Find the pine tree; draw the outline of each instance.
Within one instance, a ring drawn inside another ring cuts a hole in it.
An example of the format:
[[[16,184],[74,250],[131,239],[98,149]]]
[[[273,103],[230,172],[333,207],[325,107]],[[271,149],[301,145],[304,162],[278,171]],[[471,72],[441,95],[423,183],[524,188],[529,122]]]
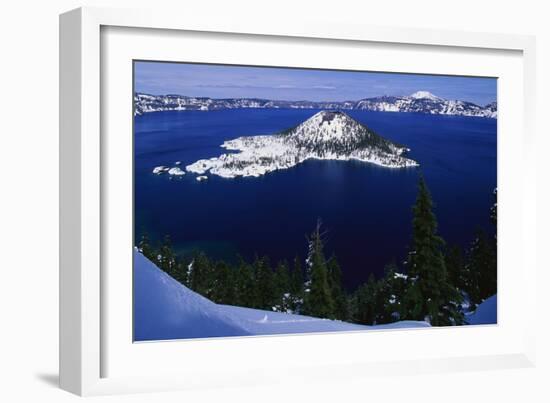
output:
[[[218,261],[214,266],[214,271],[213,276],[214,280],[211,293],[210,294],[212,301],[221,304],[226,304],[231,305],[235,303],[236,297],[235,277],[234,270],[222,261]]]
[[[496,256],[494,248],[486,232],[481,229],[478,229],[474,240],[469,250],[467,262],[468,280],[465,289],[469,296],[472,303],[476,305],[480,303],[485,299],[493,295],[497,292],[497,277]]]
[[[358,288],[351,298],[351,313],[352,321],[359,324],[372,325],[376,324],[376,319],[379,312],[380,312],[378,304],[379,298],[379,284],[371,272],[367,282]]]
[[[278,263],[275,271],[274,280],[274,285],[277,298],[277,302],[275,306],[277,311],[282,312],[287,312],[292,311],[291,283],[290,272],[288,265],[285,261]]]
[[[150,241],[147,233],[143,231],[143,233],[140,240],[138,244],[138,250],[146,257],[150,260],[154,260],[155,259],[155,255],[153,250],[150,244]]]
[[[344,321],[348,319],[349,313],[348,301],[342,283],[342,272],[335,256],[334,255],[327,261],[327,267],[332,298],[334,302],[334,318],[340,320]]]
[[[194,274],[196,264],[195,260],[197,253],[193,254],[185,267],[185,284],[188,288],[193,289],[192,283],[195,279],[195,272]]]
[[[236,268],[235,280],[236,296],[236,301],[235,305],[252,308],[260,305],[256,299],[255,281],[253,267],[242,259],[241,258]]]
[[[463,254],[461,249],[458,245],[454,245],[446,250],[445,257],[445,262],[448,273],[449,281],[452,285],[461,290],[465,290],[467,285],[467,280],[468,274],[465,263]]]
[[[163,240],[160,246],[159,251],[157,258],[158,263],[158,267],[170,275],[173,276],[176,265],[176,258],[174,253],[172,249],[172,245],[170,236],[166,235]]]
[[[277,302],[277,297],[274,285],[274,274],[269,264],[269,261],[267,257],[260,258],[256,257],[253,264],[255,281],[256,304],[257,304],[256,308],[261,309],[269,310],[271,311]]]
[[[187,284],[187,281],[188,263],[177,255],[175,257],[175,263],[171,273],[171,276],[176,280],[182,284],[185,285]]]
[[[385,266],[384,277],[380,282],[379,290],[381,309],[380,313],[377,317],[377,323],[390,323],[398,320],[403,316],[403,301],[407,285],[407,276],[399,272],[396,264],[393,262]]]
[[[432,199],[424,180],[421,176],[419,183],[417,200],[413,208],[413,230],[412,249],[409,253],[407,262],[408,272],[408,284],[404,300],[404,314],[407,319],[418,320],[426,320],[435,326],[463,324],[463,317],[460,306],[461,298],[459,291],[450,284],[442,251],[445,242],[437,233],[437,221],[434,213]]]
[[[192,270],[188,271],[188,284],[189,288],[207,298],[210,298],[212,294],[214,280],[212,264],[206,255],[201,252],[195,252],[192,261]]]
[[[301,264],[300,263],[300,258],[296,255],[294,262],[291,273],[291,278],[290,291],[291,295],[292,303],[291,309],[293,313],[299,313],[301,308],[303,304],[304,292],[304,277]]]
[[[321,221],[319,220],[315,229],[309,238],[309,250],[307,264],[308,279],[306,285],[303,312],[304,314],[322,318],[334,318],[334,303],[329,285],[328,272],[323,250],[324,246],[321,231]]]
[[[482,229],[478,228],[474,239],[467,254],[467,268],[469,277],[469,281],[466,290],[474,304],[477,305],[487,298],[497,293],[497,193],[496,187],[493,192],[494,198],[494,203],[490,210],[490,220],[494,227],[494,235],[490,236]]]

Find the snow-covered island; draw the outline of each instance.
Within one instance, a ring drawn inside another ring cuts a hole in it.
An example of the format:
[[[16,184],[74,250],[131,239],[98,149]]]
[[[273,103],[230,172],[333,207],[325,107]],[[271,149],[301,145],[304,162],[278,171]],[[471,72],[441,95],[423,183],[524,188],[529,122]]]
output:
[[[158,166],[153,168],[152,173],[156,175],[169,174],[167,175],[174,176],[182,176],[186,174],[187,173],[178,166],[181,164],[179,161],[174,164],[177,165],[173,167],[163,166],[165,165]]]
[[[217,157],[199,160],[192,164],[186,166],[186,171],[201,175],[208,173],[226,178],[245,177],[257,177],[279,169],[288,169],[309,159],[334,160],[355,160],[390,168],[402,168],[419,166],[417,162],[404,156],[409,149],[382,137],[366,126],[355,120],[342,111],[320,111],[307,120],[295,127],[273,135],[265,135],[242,137],[225,142],[220,146],[235,153],[225,153]]]
[[[176,176],[180,176],[185,175],[185,171],[184,171],[180,168],[178,166],[174,166],[176,167],[173,167],[168,170],[168,174],[171,175]]]
[[[169,167],[162,165],[160,166],[154,167],[153,171],[152,172],[153,174],[160,175],[166,173],[170,170],[170,167]]]

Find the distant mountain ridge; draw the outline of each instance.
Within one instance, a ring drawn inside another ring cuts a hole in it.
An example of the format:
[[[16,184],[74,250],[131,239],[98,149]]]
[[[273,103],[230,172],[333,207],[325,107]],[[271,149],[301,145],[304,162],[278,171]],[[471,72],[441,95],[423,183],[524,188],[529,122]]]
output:
[[[333,102],[272,100],[256,98],[235,98],[217,99],[205,97],[194,97],[179,95],[152,95],[141,93],[134,93],[134,115],[160,111],[175,111],[198,110],[207,111],[216,110],[246,108],[271,109],[309,109],[332,110],[364,110],[390,112],[409,112],[445,115],[472,116],[497,119],[498,115],[497,103],[493,102],[483,106],[467,101],[443,99],[427,91],[418,91],[408,96],[382,96],[367,98],[356,101],[337,101]]]

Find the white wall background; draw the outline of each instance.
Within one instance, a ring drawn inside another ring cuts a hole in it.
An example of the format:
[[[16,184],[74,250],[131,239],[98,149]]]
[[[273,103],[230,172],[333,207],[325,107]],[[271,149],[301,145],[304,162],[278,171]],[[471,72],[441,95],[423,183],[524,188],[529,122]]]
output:
[[[343,21],[363,22],[367,24],[529,34],[537,35],[538,92],[537,96],[539,151],[539,254],[541,258],[550,238],[543,228],[549,229],[550,181],[547,166],[550,134],[546,120],[550,96],[550,34],[546,2],[525,0],[518,2],[467,0],[456,2],[433,0],[354,1],[350,0],[327,1],[245,0],[171,1],[167,0],[73,1],[12,0],[3,2],[0,8],[0,49],[2,56],[0,65],[0,400],[7,402],[75,402],[75,397],[57,389],[58,261],[58,14],[81,5],[94,5],[116,7],[179,7],[181,13],[213,13],[227,16],[244,13],[251,18],[273,18],[284,24],[287,19],[299,19],[306,15]],[[548,299],[544,295],[549,276],[542,270],[539,280],[540,324],[537,368],[443,375],[423,375],[392,378],[382,377],[332,384],[308,384],[301,387],[278,385],[268,387],[94,398],[99,401],[129,402],[200,401],[216,402],[335,401],[410,401],[443,402],[482,401],[549,402],[550,398],[549,309]],[[538,268],[550,270],[550,265],[543,263]]]

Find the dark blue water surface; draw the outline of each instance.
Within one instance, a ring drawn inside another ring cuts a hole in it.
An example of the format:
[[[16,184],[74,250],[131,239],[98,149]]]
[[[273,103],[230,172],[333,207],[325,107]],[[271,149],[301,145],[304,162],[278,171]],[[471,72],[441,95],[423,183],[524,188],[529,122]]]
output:
[[[219,147],[223,141],[246,135],[269,134],[299,124],[318,111],[311,110],[241,109],[243,110],[159,112],[135,117],[135,223],[136,239],[145,230],[154,241],[169,233],[177,250],[183,253],[199,249],[214,257],[233,260],[239,255],[251,260],[255,254],[269,256],[272,261],[306,257],[306,235],[312,231],[319,216],[326,230],[326,253],[336,255],[342,267],[345,285],[351,290],[366,280],[371,272],[381,276],[385,263],[403,261],[411,236],[412,206],[415,200],[418,175],[423,174],[433,196],[440,233],[448,243],[465,246],[470,242],[477,227],[490,229],[489,210],[493,202],[492,192],[496,185],[496,119],[404,113],[349,111],[349,115],[391,140],[407,145],[411,150],[409,156],[421,164],[421,168],[389,169],[358,162],[328,161],[309,161],[290,169],[273,172],[258,178],[225,179],[210,174],[208,181],[198,182],[190,172],[180,179],[151,174],[153,167],[181,161],[183,166],[199,159],[219,156],[224,150]]]

